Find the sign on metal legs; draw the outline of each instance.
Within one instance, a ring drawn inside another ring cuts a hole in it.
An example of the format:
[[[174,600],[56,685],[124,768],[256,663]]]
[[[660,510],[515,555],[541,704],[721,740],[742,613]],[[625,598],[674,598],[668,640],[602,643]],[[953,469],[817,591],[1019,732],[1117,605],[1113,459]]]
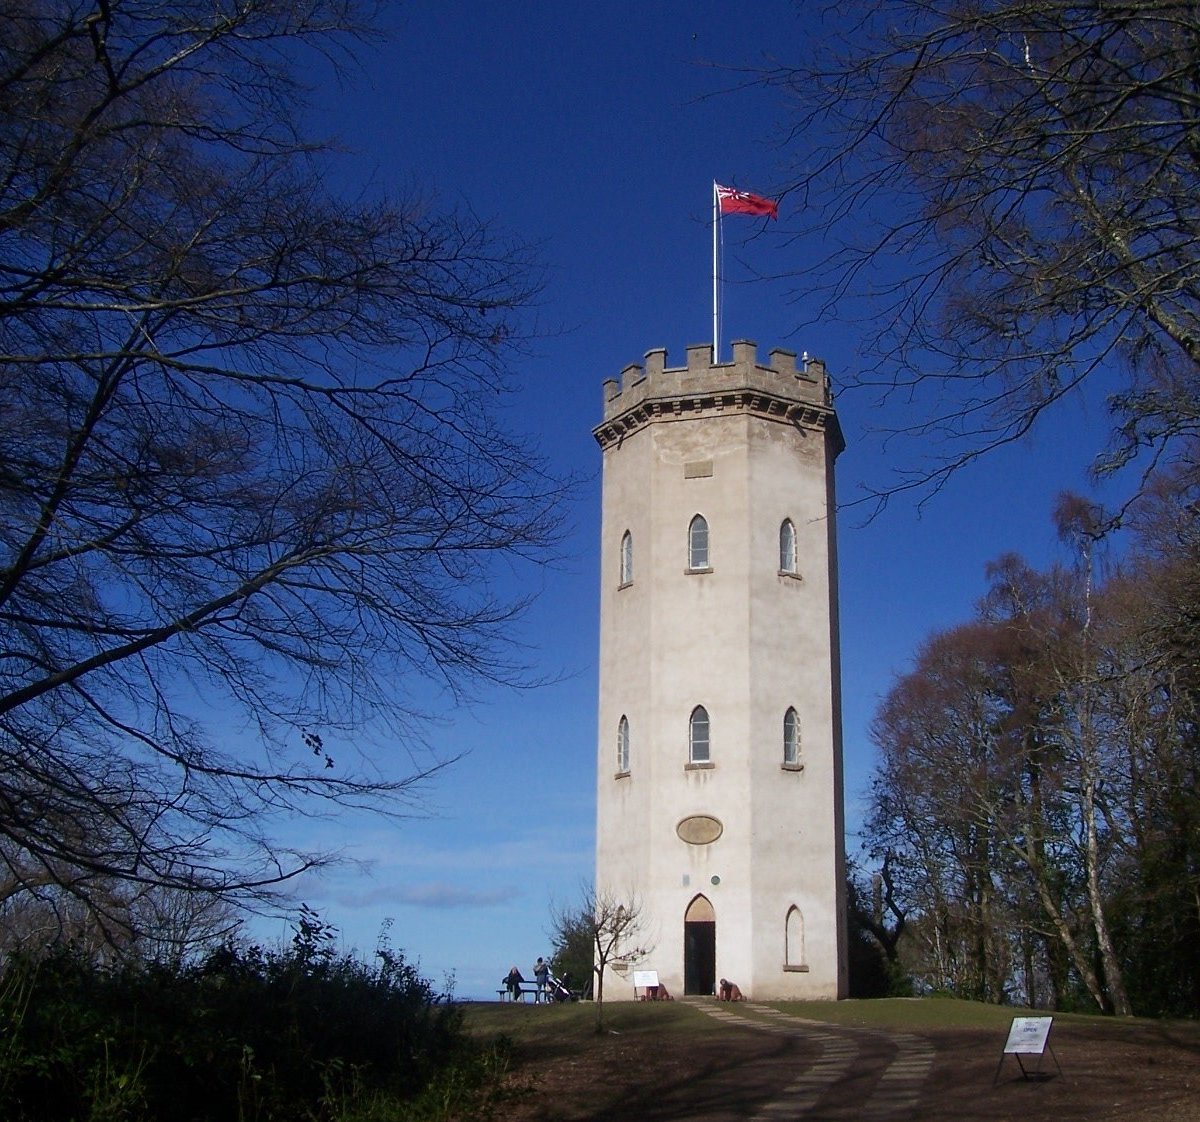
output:
[[[1015,1017],[1012,1022],[993,1083],[997,1083],[1005,1058],[1009,1055],[1015,1056],[1024,1079],[1048,1079],[1052,1073],[1042,1071],[1042,1064],[1045,1054],[1048,1050],[1060,1075],[1061,1068],[1049,1042],[1049,1038],[1053,1017]],[[1025,1057],[1036,1056],[1036,1062],[1028,1066]]]

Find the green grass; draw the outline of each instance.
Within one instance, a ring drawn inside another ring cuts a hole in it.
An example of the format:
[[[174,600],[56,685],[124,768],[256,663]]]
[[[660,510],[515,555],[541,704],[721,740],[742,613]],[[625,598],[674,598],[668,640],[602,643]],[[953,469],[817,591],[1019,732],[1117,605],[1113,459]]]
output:
[[[1191,1021],[1168,1022],[1145,1018],[1118,1018],[1086,1013],[1069,1013],[1030,1009],[1017,1006],[987,1004],[945,997],[854,1000],[835,1002],[790,1002],[772,1003],[773,1007],[792,1015],[832,1024],[916,1032],[941,1028],[1006,1029],[1015,1016],[1053,1016],[1056,1023],[1118,1029],[1122,1026],[1151,1025],[1161,1027],[1171,1024],[1200,1034],[1200,1025]]]
[[[486,1003],[464,1005],[465,1027],[472,1035],[490,1036],[505,1035],[518,1044],[551,1042],[557,1044],[582,1043],[595,1037],[596,1009],[590,1001],[549,1005]],[[604,1002],[603,1019],[605,1032],[636,1037],[642,1034],[696,1035],[727,1031],[721,1023],[684,1003]]]
[[[999,1006],[950,998],[932,997],[928,998],[892,998],[849,1000],[837,1002],[789,1002],[771,1003],[773,1007],[793,1016],[844,1026],[916,1031],[935,1028],[971,1028],[988,1029],[1009,1026],[1013,1017],[1049,1014],[1012,1006]]]
[[[1163,1022],[1114,1018],[1075,1013],[1057,1013],[938,997],[769,1003],[772,1007],[790,1015],[834,1025],[918,1032],[944,1028],[1006,1030],[1014,1017],[1053,1015],[1057,1023],[1119,1028],[1137,1024],[1163,1026]],[[476,1035],[506,1035],[517,1043],[582,1042],[594,1035],[595,1008],[590,1002],[546,1006],[491,1003],[465,1006],[467,1030]],[[632,1037],[645,1033],[687,1035],[724,1031],[726,1026],[685,1002],[660,1003],[606,1002],[604,1009],[605,1029]],[[1182,1021],[1181,1026],[1200,1036],[1200,1024]]]

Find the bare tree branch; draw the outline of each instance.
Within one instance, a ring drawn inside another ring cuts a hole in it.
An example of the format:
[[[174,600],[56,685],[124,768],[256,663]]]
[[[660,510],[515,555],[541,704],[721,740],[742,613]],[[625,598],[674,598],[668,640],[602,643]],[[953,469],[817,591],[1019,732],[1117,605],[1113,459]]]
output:
[[[494,420],[540,279],[531,253],[468,212],[440,211],[421,199],[340,199],[326,188],[331,153],[303,133],[300,64],[327,57],[342,65],[372,25],[370,5],[351,0],[82,3],[0,0],[0,840],[14,884],[47,885],[122,924],[148,888],[194,890],[252,902],[325,857],[281,847],[270,831],[271,814],[344,806],[410,812],[439,767],[406,732],[425,682],[464,701],[480,682],[527,683],[511,630],[525,597],[511,592],[507,566],[540,558],[556,543],[562,489],[526,445]],[[368,726],[386,730],[400,757],[369,756],[330,738]]]
[[[837,12],[846,36],[823,38],[802,67],[780,66],[760,78],[795,97],[789,143],[807,146],[789,190],[804,201],[803,245],[831,247],[797,274],[819,302],[819,314],[871,323],[866,367],[855,380],[906,417],[890,435],[912,437],[916,452],[897,480],[874,491],[877,506],[906,489],[928,496],[958,470],[989,450],[1023,438],[1065,398],[1083,393],[1110,412],[1112,441],[1093,461],[1100,474],[1137,464],[1145,477],[1164,458],[1187,454],[1200,422],[1200,86],[1200,16],[1191,3],[1150,0],[1096,4],[1070,0],[863,0]]]

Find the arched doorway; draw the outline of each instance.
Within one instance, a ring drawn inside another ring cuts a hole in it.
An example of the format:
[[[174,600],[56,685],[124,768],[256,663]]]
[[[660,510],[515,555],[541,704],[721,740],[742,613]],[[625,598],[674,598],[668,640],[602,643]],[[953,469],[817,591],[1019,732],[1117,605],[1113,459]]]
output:
[[[684,994],[689,995],[712,995],[715,991],[716,972],[715,965],[715,912],[709,900],[702,895],[698,895],[690,903],[685,914],[684,961]]]

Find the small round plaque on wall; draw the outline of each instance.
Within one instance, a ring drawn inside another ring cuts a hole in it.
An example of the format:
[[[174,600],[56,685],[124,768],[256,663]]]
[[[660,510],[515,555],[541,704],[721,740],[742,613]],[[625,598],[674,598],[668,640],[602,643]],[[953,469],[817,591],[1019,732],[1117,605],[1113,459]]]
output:
[[[716,841],[723,834],[723,824],[717,819],[704,815],[693,815],[680,820],[676,828],[677,835],[685,842],[692,845],[705,845]]]

